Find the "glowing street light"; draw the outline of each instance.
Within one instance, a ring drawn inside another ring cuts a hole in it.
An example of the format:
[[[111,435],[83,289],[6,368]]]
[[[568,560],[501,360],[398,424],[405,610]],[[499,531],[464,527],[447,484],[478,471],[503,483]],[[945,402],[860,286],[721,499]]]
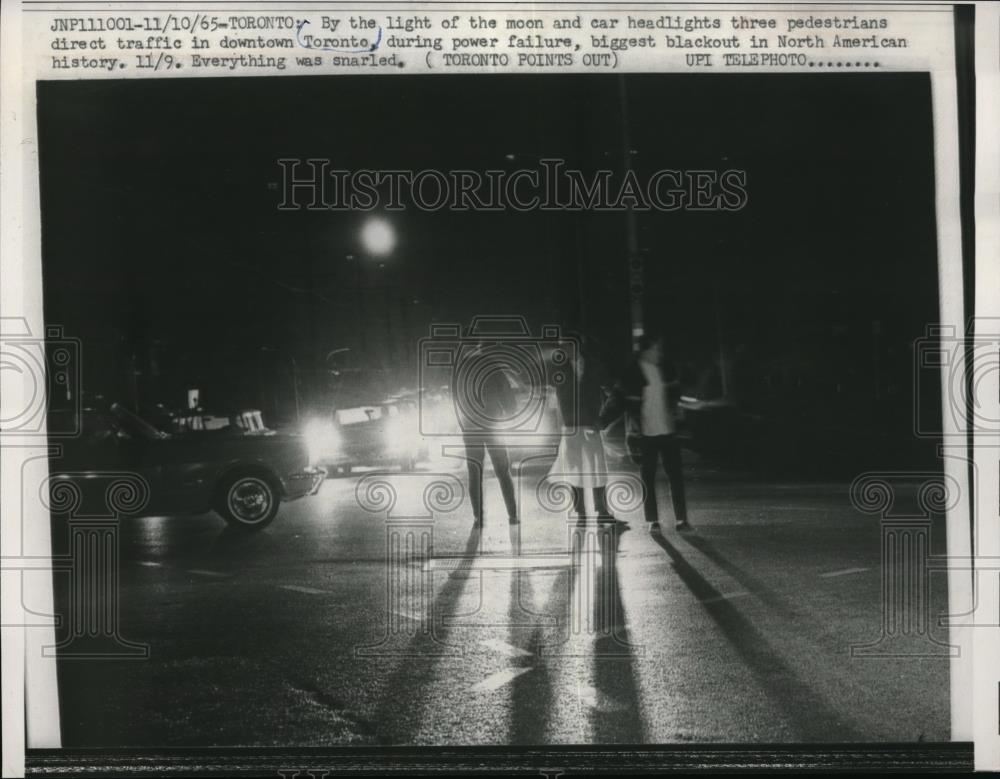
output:
[[[361,241],[367,253],[376,256],[384,256],[391,253],[396,243],[395,231],[392,226],[387,220],[380,218],[372,218],[363,225],[361,232]]]

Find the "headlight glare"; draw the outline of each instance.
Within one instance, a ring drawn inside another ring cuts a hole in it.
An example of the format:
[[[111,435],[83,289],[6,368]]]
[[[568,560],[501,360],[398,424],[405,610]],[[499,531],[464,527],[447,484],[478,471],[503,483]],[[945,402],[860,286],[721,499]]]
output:
[[[303,432],[309,452],[310,462],[314,465],[320,463],[324,457],[336,454],[340,444],[340,434],[333,422],[317,419],[309,421],[304,427]]]

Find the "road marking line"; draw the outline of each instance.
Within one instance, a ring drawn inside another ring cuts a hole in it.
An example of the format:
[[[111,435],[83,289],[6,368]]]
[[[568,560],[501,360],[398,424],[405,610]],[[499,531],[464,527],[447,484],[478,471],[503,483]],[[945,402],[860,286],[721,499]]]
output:
[[[591,685],[581,685],[578,681],[576,692],[578,698],[582,704],[592,708],[597,708],[598,696],[598,692],[596,688]]]
[[[507,684],[519,676],[534,669],[528,666],[524,668],[511,668],[500,671],[491,675],[471,688],[471,691],[490,691],[495,690]]]
[[[493,570],[513,570],[537,568],[564,568],[569,566],[570,562],[567,556],[512,557],[506,556],[485,556],[472,559],[437,558],[428,561],[425,570],[440,570],[454,572]]]
[[[742,597],[749,596],[751,593],[747,591],[735,591],[737,592],[723,593],[718,596],[702,600],[701,604],[709,604]]]
[[[416,616],[412,614],[400,611],[391,611],[390,614],[392,616],[417,622],[423,622],[424,620],[423,616]]]
[[[188,573],[206,576],[222,578],[229,578],[231,574],[201,569],[188,569]]]
[[[308,594],[319,595],[329,594],[326,591],[314,588],[296,585],[284,584],[279,585],[279,587],[286,590]]]
[[[532,653],[521,648],[506,642],[499,639],[492,639],[480,642],[480,645],[503,653],[509,656],[524,656],[531,657]]]
[[[149,567],[163,567],[163,564],[158,562],[152,561],[139,561],[138,564],[142,566]]]
[[[576,691],[579,700],[581,704],[602,713],[608,713],[625,710],[628,707],[620,700],[607,693],[603,693],[591,684],[582,684],[578,683]]]
[[[829,578],[846,575],[863,572],[870,570],[869,568],[850,568],[841,570],[818,574],[820,578]]]
[[[561,569],[571,567],[575,562],[568,552],[561,555],[527,555],[521,556],[499,555],[487,555],[474,557],[434,558],[427,561],[424,566],[425,572],[438,570],[456,574],[471,571],[504,571],[534,569]],[[581,557],[587,557],[586,553]]]

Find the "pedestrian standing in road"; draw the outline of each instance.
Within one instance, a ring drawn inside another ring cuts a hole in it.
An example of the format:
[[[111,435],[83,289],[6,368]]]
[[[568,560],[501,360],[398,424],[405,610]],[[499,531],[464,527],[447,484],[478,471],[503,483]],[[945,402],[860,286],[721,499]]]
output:
[[[597,522],[611,522],[615,520],[606,503],[606,491],[608,476],[601,420],[601,411],[604,401],[604,393],[601,367],[589,342],[582,340],[576,350],[564,349],[569,355],[567,379],[556,385],[556,395],[562,419],[562,426],[559,451],[549,473],[555,479],[570,486],[573,496],[573,509],[580,523],[586,522],[585,489],[592,489]]]
[[[681,451],[678,432],[679,381],[672,363],[667,358],[662,338],[648,335],[640,339],[639,350],[626,378],[625,388],[629,411],[638,421],[640,465],[641,476],[645,491],[644,504],[645,519],[653,530],[660,528],[655,487],[655,479],[658,460],[662,460],[664,470],[669,480],[677,530],[690,530],[687,513]]]
[[[480,370],[476,372],[477,387],[453,387],[453,399],[463,432],[463,440],[469,479],[469,494],[473,510],[474,526],[482,528],[484,520],[483,489],[483,473],[487,451],[500,487],[508,515],[509,524],[514,525],[519,523],[514,486],[510,471],[510,457],[502,432],[505,422],[516,415],[516,402],[512,384],[500,355],[494,361],[481,346],[470,358],[480,362]]]

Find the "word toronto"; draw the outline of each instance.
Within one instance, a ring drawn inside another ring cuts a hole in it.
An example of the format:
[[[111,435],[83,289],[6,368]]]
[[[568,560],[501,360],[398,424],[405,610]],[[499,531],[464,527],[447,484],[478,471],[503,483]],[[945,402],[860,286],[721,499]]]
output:
[[[458,211],[547,210],[558,211],[591,210],[602,211],[647,210],[739,211],[747,204],[747,176],[744,170],[658,170],[642,181],[631,168],[620,173],[603,169],[589,174],[565,167],[564,160],[540,159],[540,169],[527,168],[486,170],[348,170],[331,168],[331,160],[316,158],[303,159],[283,158],[277,161],[282,174],[280,210],[403,210],[410,206],[425,211],[453,210]]]

